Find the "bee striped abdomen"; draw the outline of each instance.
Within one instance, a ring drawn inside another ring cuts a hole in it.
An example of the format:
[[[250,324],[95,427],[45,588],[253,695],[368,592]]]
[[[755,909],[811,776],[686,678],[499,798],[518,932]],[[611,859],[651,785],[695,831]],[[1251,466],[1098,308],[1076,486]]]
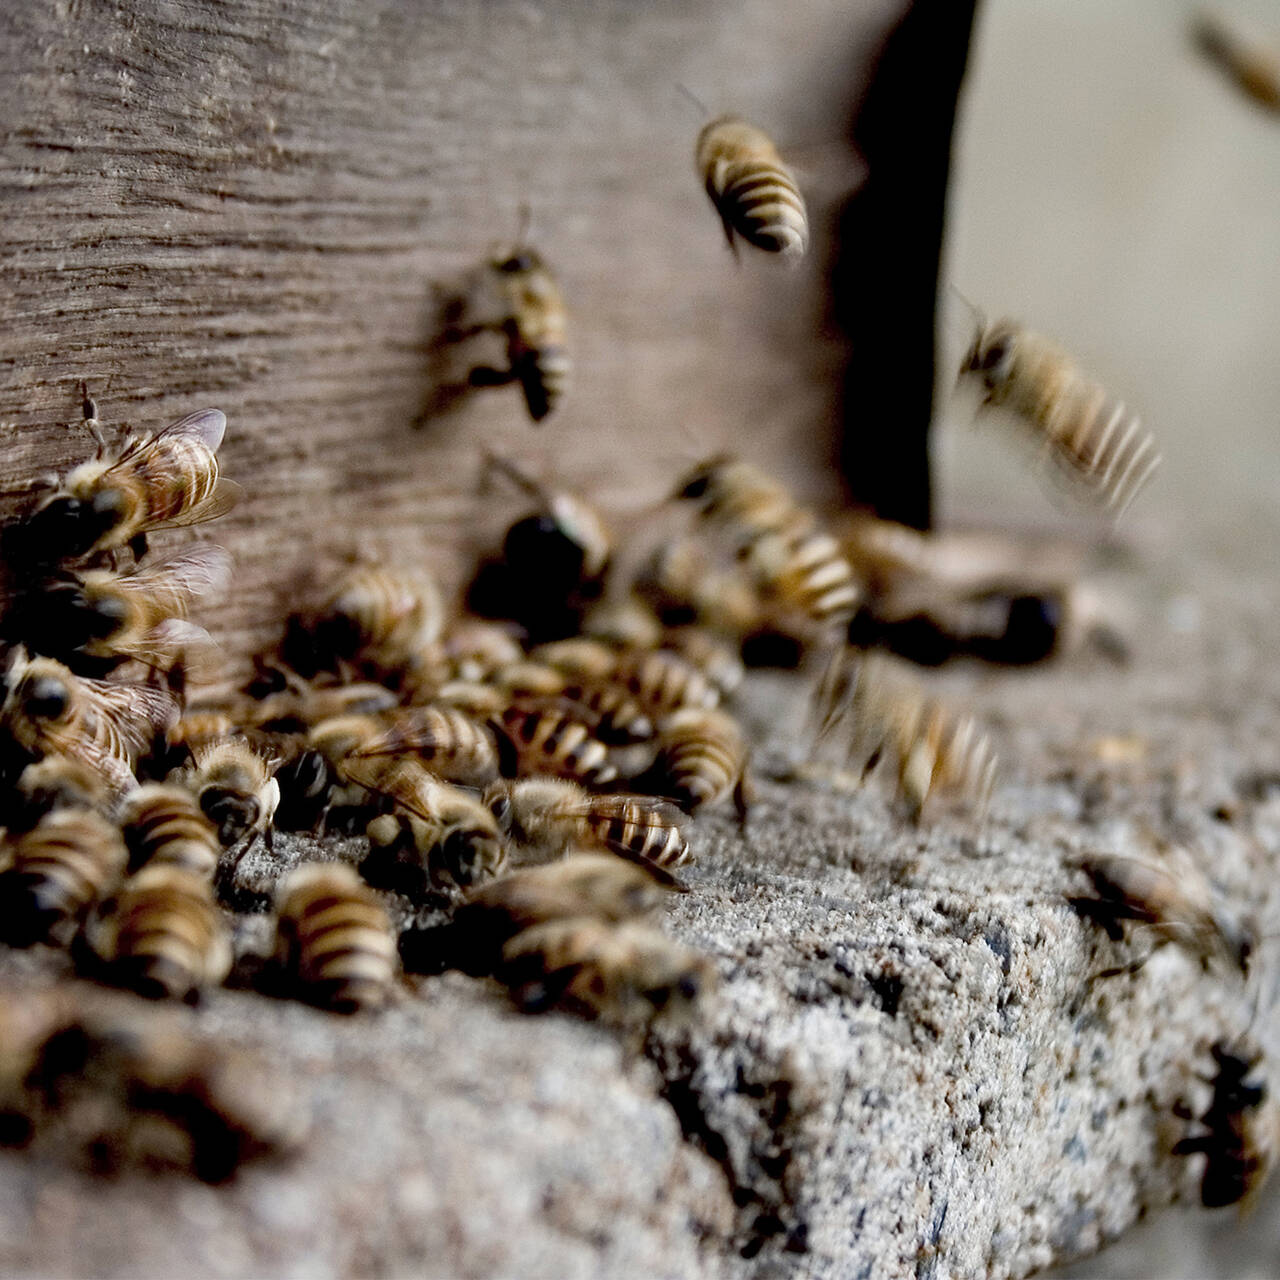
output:
[[[215,454],[202,440],[186,436],[174,436],[166,440],[163,446],[139,457],[135,466],[146,508],[145,525],[155,525],[170,521],[184,512],[199,507],[213,495],[219,480],[219,465]]]
[[[221,852],[218,833],[200,808],[194,796],[183,787],[156,784],[142,787],[129,798],[121,818],[122,829],[134,866],[162,865],[179,867],[196,875],[213,879]]]
[[[661,728],[662,749],[657,766],[663,779],[663,793],[689,812],[720,802],[741,786],[746,763],[747,748],[740,730],[731,718],[718,711],[688,709],[672,716]]]
[[[589,819],[589,823],[598,839],[607,847],[633,860],[669,868],[680,866],[689,859],[688,842],[677,824],[671,820],[663,821],[651,806],[644,805],[629,797],[620,797],[613,812],[606,811]]]
[[[501,724],[514,750],[516,775],[545,774],[577,781],[589,786],[602,786],[616,779],[617,769],[608,761],[608,747],[593,736],[587,725],[558,708],[522,707],[517,705],[508,708],[502,715]]]

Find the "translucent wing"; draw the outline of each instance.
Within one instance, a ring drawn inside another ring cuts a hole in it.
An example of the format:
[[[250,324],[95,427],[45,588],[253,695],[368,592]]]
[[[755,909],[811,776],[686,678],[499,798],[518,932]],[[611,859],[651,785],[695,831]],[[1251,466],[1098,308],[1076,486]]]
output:
[[[178,708],[175,699],[168,691],[149,685],[82,679],[83,693],[89,709],[95,716],[104,733],[93,736],[103,738],[111,744],[115,755],[133,762],[141,750],[150,744],[156,733],[168,729],[177,718]]]
[[[233,481],[219,477],[209,495],[169,518],[148,524],[150,530],[187,526],[213,520],[226,514],[234,508],[244,496],[244,489]]]
[[[221,410],[206,409],[187,415],[150,436],[135,438],[129,443],[109,469],[113,470],[127,461],[132,461],[162,445],[167,444],[176,438],[188,438],[202,442],[211,452],[215,452],[222,442],[227,421]]]

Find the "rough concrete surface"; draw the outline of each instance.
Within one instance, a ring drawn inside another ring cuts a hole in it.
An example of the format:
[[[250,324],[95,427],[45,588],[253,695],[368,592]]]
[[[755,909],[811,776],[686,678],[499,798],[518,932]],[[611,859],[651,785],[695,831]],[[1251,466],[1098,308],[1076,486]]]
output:
[[[761,799],[744,834],[715,814],[694,824],[693,892],[669,909],[668,927],[715,957],[723,988],[698,1024],[634,1041],[560,1015],[520,1017],[493,984],[456,975],[413,981],[392,1011],[351,1021],[229,990],[186,1019],[266,1052],[313,1103],[313,1137],[291,1165],[252,1167],[226,1189],[139,1175],[108,1183],[18,1155],[0,1156],[0,1266],[7,1274],[573,1276],[1015,1276],[1090,1253],[1172,1198],[1195,1201],[1198,1163],[1168,1154],[1185,1129],[1173,1105],[1196,1096],[1209,1042],[1250,1022],[1255,992],[1167,948],[1137,974],[1087,986],[1090,973],[1131,956],[1076,918],[1063,899],[1081,886],[1060,861],[1080,848],[1142,849],[1152,837],[1176,843],[1206,869],[1228,902],[1254,908],[1266,933],[1280,933],[1274,884],[1280,845],[1280,690],[1275,641],[1280,372],[1272,356],[1280,310],[1274,212],[1280,169],[1274,125],[1193,61],[1172,8],[1155,0],[1126,7],[994,1],[985,8],[963,126],[951,254],[953,278],[984,307],[1012,311],[1065,341],[1158,430],[1167,464],[1100,562],[1099,581],[1118,601],[1134,654],[1124,670],[1084,653],[1050,669],[1012,673],[965,667],[931,676],[930,685],[977,710],[990,729],[1005,767],[985,824],[945,815],[918,830],[901,822],[877,782],[858,792],[771,781],[798,752],[799,685],[788,677],[757,681],[745,710],[763,731]],[[1107,1252],[1074,1275],[1271,1275],[1280,1271],[1274,1196],[1262,1205],[1235,1271],[1224,1246],[1235,1220],[1187,1209],[1130,1258]],[[1053,509],[990,433],[968,433],[958,407],[939,441],[947,515],[1088,528]],[[1272,1040],[1275,941],[1259,957],[1257,1033]],[[5,982],[37,982],[56,957],[2,956]],[[1134,739],[1127,761],[1109,762],[1101,742]],[[263,851],[243,868],[249,879],[272,870]]]

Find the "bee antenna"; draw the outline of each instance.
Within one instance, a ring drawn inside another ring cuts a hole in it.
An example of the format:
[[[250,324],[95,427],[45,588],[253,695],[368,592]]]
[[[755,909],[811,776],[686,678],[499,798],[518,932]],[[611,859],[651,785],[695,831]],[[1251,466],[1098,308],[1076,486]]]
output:
[[[703,101],[689,89],[686,85],[681,82],[676,82],[676,88],[697,107],[704,117],[708,117],[710,113],[709,109]]]

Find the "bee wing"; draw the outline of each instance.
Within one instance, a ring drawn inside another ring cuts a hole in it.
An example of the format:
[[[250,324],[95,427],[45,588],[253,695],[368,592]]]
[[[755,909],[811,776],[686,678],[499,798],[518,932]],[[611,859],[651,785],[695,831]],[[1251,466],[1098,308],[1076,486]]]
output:
[[[566,811],[578,816],[606,819],[624,819],[640,827],[665,827],[682,824],[686,817],[683,811],[663,797],[618,793],[590,796],[582,801],[566,807]]]
[[[234,481],[219,477],[208,496],[167,520],[157,522],[147,526],[152,530],[187,526],[213,520],[226,514],[234,508],[244,496],[244,489]]]
[[[192,597],[197,597],[225,590],[230,580],[232,561],[231,555],[223,547],[209,543],[202,543],[177,552],[156,562],[154,572],[165,577],[176,589]]]
[[[148,437],[139,437],[132,440],[108,470],[113,470],[127,461],[131,462],[144,455],[162,442],[166,443],[174,437],[190,437],[203,443],[212,452],[216,452],[222,441],[225,431],[226,419],[222,411],[215,409],[206,409],[189,414]]]
[[[217,644],[205,629],[182,619],[171,618],[165,620],[120,648],[133,658],[156,670],[168,671],[181,661],[185,665],[187,678],[196,683],[203,683],[203,677],[217,670]]]
[[[383,733],[363,743],[350,753],[350,757],[366,757],[408,754],[430,751],[441,744],[441,736],[434,726],[424,720],[406,721],[390,727]]]
[[[106,731],[103,736],[107,755],[118,761],[133,761],[139,752],[149,745],[157,732],[166,730],[177,720],[178,708],[175,698],[167,691],[153,686],[82,679],[83,695],[104,723]]]

